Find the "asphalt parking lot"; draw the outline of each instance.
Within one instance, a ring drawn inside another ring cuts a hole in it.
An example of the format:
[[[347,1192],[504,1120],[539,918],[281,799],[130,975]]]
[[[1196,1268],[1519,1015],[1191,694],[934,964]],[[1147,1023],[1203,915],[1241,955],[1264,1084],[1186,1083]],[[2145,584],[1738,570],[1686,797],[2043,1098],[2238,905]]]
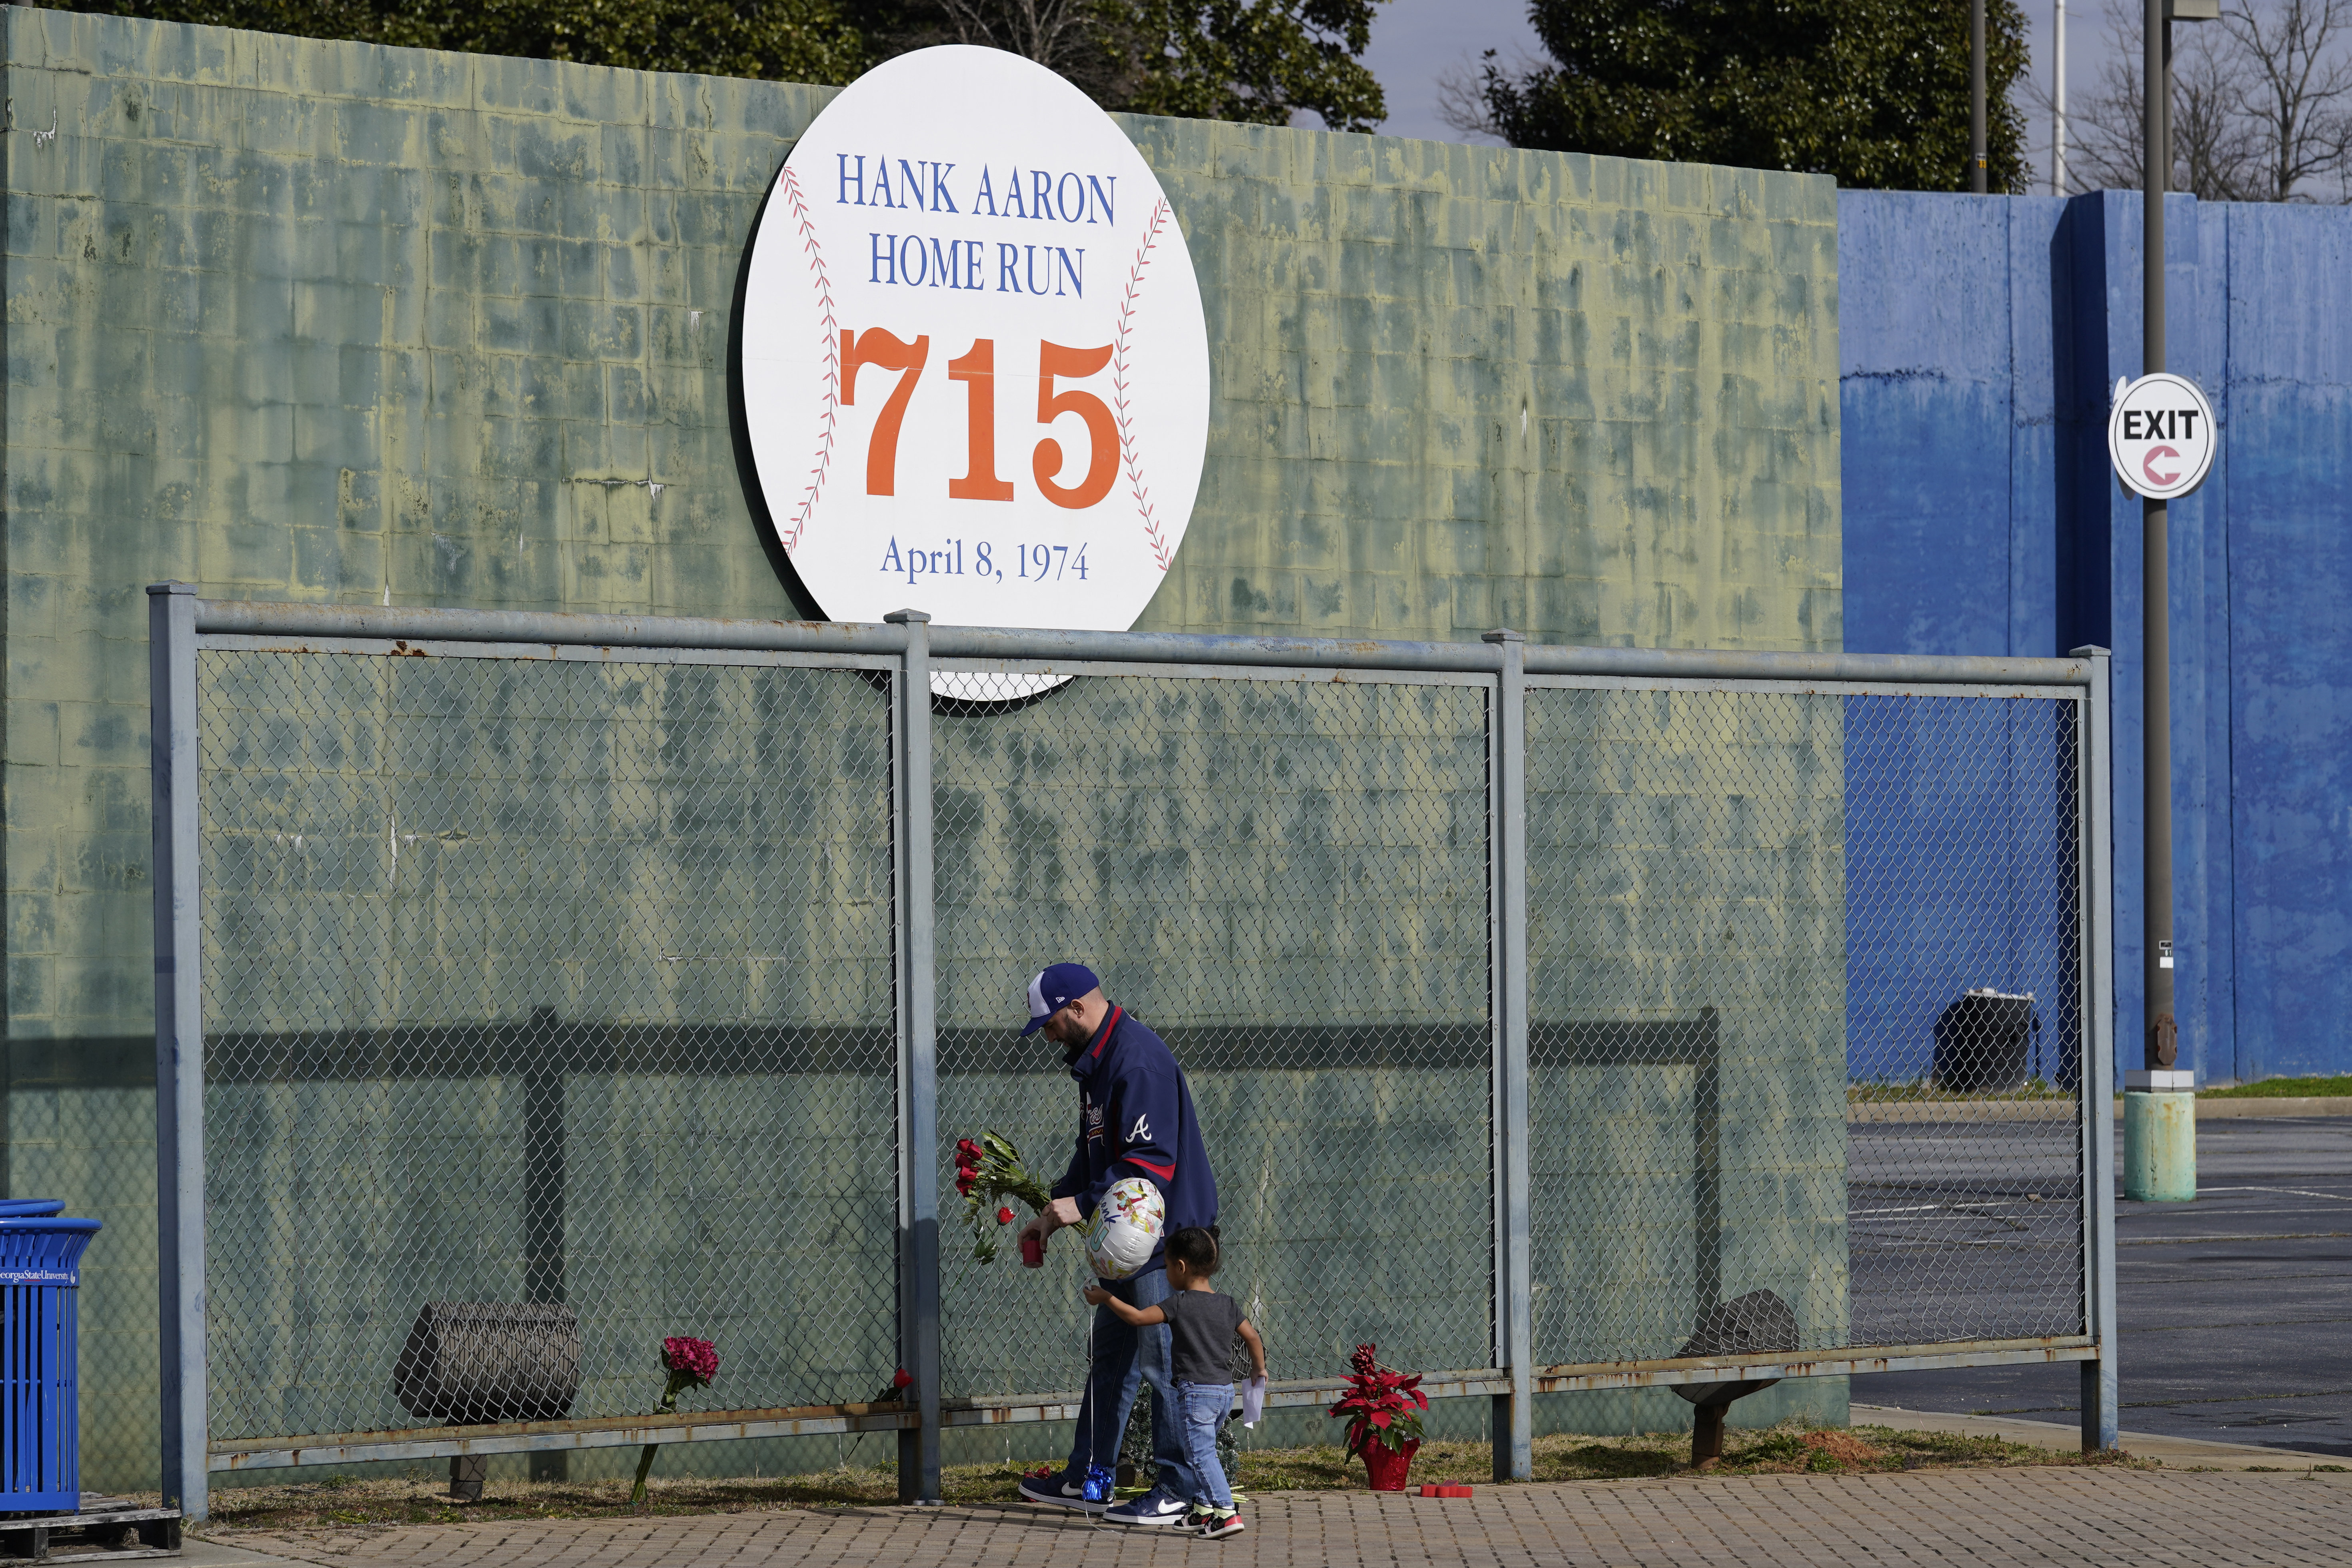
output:
[[[2204,1120],[2198,1124],[2200,1197],[2190,1204],[2118,1203],[2120,1369],[2124,1428],[2352,1457],[2352,1118]],[[1854,1402],[2064,1422],[2079,1413],[2078,1372],[2065,1365],[1887,1373],[1853,1379]]]

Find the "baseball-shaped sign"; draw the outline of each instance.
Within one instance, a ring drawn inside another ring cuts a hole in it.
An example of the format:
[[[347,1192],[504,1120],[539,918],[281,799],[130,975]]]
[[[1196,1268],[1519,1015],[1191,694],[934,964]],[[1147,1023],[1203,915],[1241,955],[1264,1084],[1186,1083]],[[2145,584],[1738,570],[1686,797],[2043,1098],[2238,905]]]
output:
[[[856,80],[824,110],[795,145],[771,191],[750,255],[740,329],[741,392],[749,442],[767,510],[801,584],[827,618],[872,622],[898,607],[921,609],[939,624],[1125,630],[1163,583],[1194,504],[1208,430],[1209,366],[1202,308],[1186,243],[1158,182],[1127,135],[1076,87],[1031,60],[992,49],[950,45],[897,57]]]
[[[2191,492],[2202,482],[2210,467],[2219,437],[2210,404],[2194,382],[2170,373],[2156,373],[2118,384],[2108,425],[2108,446],[2116,474],[2129,489],[2148,500],[2168,500]]]

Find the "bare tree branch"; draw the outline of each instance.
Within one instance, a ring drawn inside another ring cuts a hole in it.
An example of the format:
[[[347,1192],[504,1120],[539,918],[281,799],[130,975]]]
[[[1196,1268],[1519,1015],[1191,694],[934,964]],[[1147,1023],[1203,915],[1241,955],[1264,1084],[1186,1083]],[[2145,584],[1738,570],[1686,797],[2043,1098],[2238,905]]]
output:
[[[1486,72],[1496,58],[1496,51],[1487,49],[1477,62],[1466,56],[1443,69],[1437,79],[1437,114],[1441,121],[1466,140],[1507,144],[1496,124],[1487,95]]]
[[[2307,197],[2306,183],[2343,175],[2347,148],[2352,148],[2352,60],[2344,54],[2345,35],[2352,26],[2352,0],[2276,0],[2273,5],[2234,5],[2222,12],[2222,27],[2242,62],[2236,110],[2258,129],[2263,188],[2258,199],[2284,201]]]
[[[2343,193],[2352,169],[2352,0],[2235,0],[2221,25],[2175,27],[2171,189],[2189,191],[2206,200],[2267,201],[2307,200],[2331,182]],[[2069,115],[2069,184],[2074,190],[2139,187],[2143,183],[2142,8],[2129,0],[2104,0],[2106,24],[2113,47],[2092,88]],[[2043,111],[2049,107],[2048,89],[2031,82],[2026,94]]]

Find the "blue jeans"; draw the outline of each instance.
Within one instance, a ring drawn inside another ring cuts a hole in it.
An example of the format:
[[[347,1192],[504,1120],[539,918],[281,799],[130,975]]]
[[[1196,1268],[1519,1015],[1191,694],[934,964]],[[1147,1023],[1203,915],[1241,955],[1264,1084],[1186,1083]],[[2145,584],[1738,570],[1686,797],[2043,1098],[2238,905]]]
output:
[[[1216,1439],[1219,1428],[1231,1413],[1234,1398],[1234,1384],[1175,1384],[1184,1446],[1193,1478],[1193,1490],[1181,1495],[1195,1504],[1232,1510],[1234,1501],[1216,1453]]]
[[[1121,1439],[1141,1385],[1148,1383],[1153,1394],[1153,1454],[1160,1485],[1180,1498],[1190,1497],[1196,1484],[1184,1455],[1171,1375],[1171,1332],[1165,1322],[1139,1329],[1129,1326],[1106,1305],[1097,1308],[1091,1331],[1091,1366],[1078,1416],[1070,1463],[1071,1474],[1081,1477],[1090,1462],[1115,1468]],[[1161,1304],[1169,1293],[1165,1271],[1156,1269],[1124,1281],[1102,1281],[1109,1292],[1138,1309]],[[1098,1413],[1109,1417],[1097,1423]]]

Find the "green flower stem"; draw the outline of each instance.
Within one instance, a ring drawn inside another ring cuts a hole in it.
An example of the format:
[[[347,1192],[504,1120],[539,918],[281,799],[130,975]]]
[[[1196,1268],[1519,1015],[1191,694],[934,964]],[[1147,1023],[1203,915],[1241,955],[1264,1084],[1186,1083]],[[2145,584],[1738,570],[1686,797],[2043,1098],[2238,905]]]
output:
[[[629,1501],[633,1507],[646,1501],[648,1478],[660,1445],[649,1443],[643,1447]],[[679,1374],[672,1373],[656,1413],[663,1415],[675,1413],[677,1395],[682,1385]]]

